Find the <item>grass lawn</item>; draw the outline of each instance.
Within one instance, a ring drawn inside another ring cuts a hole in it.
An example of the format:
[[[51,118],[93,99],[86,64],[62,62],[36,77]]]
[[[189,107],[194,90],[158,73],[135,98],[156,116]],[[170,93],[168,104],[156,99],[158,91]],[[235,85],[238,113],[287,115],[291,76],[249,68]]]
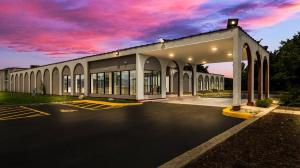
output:
[[[27,93],[22,93],[4,92],[0,92],[0,105],[5,105],[24,104],[30,104],[43,103],[60,102],[69,101],[78,100],[78,97],[72,96],[65,96],[45,95],[40,95],[32,96],[31,94]],[[108,98],[95,98],[87,97],[84,99],[90,100],[94,100],[112,102],[121,103],[125,103],[136,102],[133,100],[126,100],[112,99],[112,100]]]
[[[40,95],[32,96],[31,94],[27,93],[20,93],[4,92],[0,92],[0,104],[3,105],[23,104],[29,104],[42,103],[59,102],[76,100],[78,99],[77,97],[65,96]]]

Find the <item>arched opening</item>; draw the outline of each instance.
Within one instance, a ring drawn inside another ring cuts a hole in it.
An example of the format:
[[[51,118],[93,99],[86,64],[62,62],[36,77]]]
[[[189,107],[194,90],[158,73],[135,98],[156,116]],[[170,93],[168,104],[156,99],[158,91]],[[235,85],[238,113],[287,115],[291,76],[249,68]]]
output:
[[[23,78],[23,74],[20,74],[19,83],[19,92],[24,92],[23,85],[23,81],[24,83]]]
[[[224,86],[223,88],[224,82],[224,78],[222,78],[224,77],[220,78],[220,87],[219,85],[220,90],[224,90]]]
[[[24,76],[24,92],[27,93],[29,92],[29,77],[27,71]]]
[[[18,74],[16,74],[15,77],[15,92],[19,92],[19,81]]]
[[[209,77],[207,76],[205,76],[205,81],[204,90],[209,90]]]
[[[264,94],[265,98],[269,98],[269,70],[268,61],[266,57],[264,57],[263,66],[263,70],[264,72],[263,77],[264,79],[263,78],[264,85],[263,83],[264,89]]]
[[[11,91],[14,92],[15,90],[15,86],[14,88],[15,79],[13,74],[11,77],[10,83],[11,81],[10,85]]]
[[[178,74],[179,68],[178,63],[172,60],[172,61],[169,62],[166,68],[166,94],[169,95],[178,95],[179,97],[179,76]]]
[[[180,87],[178,86],[180,86],[179,79],[179,72],[178,71],[174,73],[173,78],[173,92],[179,96]]]
[[[188,73],[184,73],[183,78],[183,94],[190,94],[191,93],[190,90],[190,78]]]
[[[252,79],[252,71],[253,65],[251,51],[249,46],[246,42],[246,44],[244,44],[242,52],[243,56],[243,58],[246,58],[247,60],[247,67],[245,63],[241,63],[245,66],[242,66],[242,90],[247,90],[247,105],[253,105],[252,98],[253,91],[252,90],[252,84],[254,83],[251,81],[255,79]]]
[[[52,72],[52,94],[57,95],[59,95],[59,70],[56,68],[54,68]]]
[[[215,89],[217,90],[221,90],[219,88],[219,77],[216,77],[215,85]]]
[[[197,87],[198,85],[197,89],[198,91],[202,91],[203,89],[203,76],[201,75],[200,74],[198,78],[198,82],[197,85],[198,83]]]
[[[160,95],[161,93],[161,66],[159,60],[154,57],[151,57],[147,59],[144,65],[144,94],[147,95]]]
[[[30,77],[30,92],[32,93],[34,91],[35,87],[35,77],[34,72],[31,72]]]
[[[43,78],[44,82],[43,81],[44,85],[44,93],[46,94],[50,94],[50,73],[48,69],[47,68],[44,72],[44,74]]]
[[[37,73],[36,80],[36,85],[37,93],[42,94],[44,91],[44,86],[42,80],[42,75],[40,69]]]
[[[82,65],[83,64],[77,64],[75,67],[74,71],[75,87],[75,94],[79,94],[84,93],[84,69]]]
[[[213,90],[215,89],[215,83],[214,78],[215,77],[211,76],[210,83],[210,89]]]
[[[192,92],[194,88],[194,75],[193,68],[191,64],[186,64],[183,69],[183,94],[189,95],[193,93]]]
[[[62,73],[63,89],[62,87],[63,91],[62,89],[64,95],[67,95],[71,93],[71,77],[70,68],[67,66],[66,65],[63,69]]]
[[[262,87],[261,83],[262,83],[261,79],[262,75],[261,62],[261,57],[259,53],[257,51],[256,53],[256,58],[254,68],[255,66],[254,73],[255,71],[254,80],[254,88],[256,92],[257,90],[257,98],[259,101],[262,97]]]

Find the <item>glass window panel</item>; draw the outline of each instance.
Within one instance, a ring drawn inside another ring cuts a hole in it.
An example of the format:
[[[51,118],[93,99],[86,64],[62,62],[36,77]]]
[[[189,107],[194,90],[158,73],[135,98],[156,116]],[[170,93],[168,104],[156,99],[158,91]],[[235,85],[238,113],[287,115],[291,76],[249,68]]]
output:
[[[120,94],[120,79],[121,75],[120,77],[120,72],[114,72],[114,94],[116,95]]]
[[[121,94],[126,95],[130,94],[129,93],[129,71],[122,71],[121,74],[121,85],[122,91],[121,89]]]
[[[68,93],[71,93],[71,77],[69,76],[67,76],[67,80],[68,82],[67,83]]]
[[[91,92],[92,94],[96,94],[97,92],[97,74],[91,74]]]
[[[98,94],[104,94],[104,73],[98,73]]]
[[[75,75],[75,93],[80,93],[80,81],[81,83],[80,79],[80,75]]]
[[[80,78],[80,83],[81,93],[84,93],[84,75],[81,75]]]
[[[105,94],[112,94],[112,72],[105,72]]]
[[[63,76],[63,92],[66,93],[67,93],[68,89],[67,91],[68,86],[67,81],[68,83],[68,79],[67,76]]]
[[[134,70],[130,71],[130,95],[136,95],[136,72],[137,71]]]
[[[149,95],[152,94],[152,71],[149,71],[145,70],[144,73],[144,93],[145,95]]]

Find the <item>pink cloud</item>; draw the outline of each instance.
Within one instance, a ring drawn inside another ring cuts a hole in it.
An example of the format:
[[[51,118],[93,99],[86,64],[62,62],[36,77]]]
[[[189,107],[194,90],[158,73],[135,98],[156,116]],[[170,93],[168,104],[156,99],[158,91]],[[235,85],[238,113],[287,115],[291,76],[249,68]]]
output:
[[[295,0],[295,1],[277,6],[276,5],[272,6],[271,4],[266,6],[260,6],[258,5],[254,8],[250,8],[247,10],[252,10],[255,12],[261,12],[262,14],[257,16],[255,15],[248,18],[247,17],[242,21],[241,25],[248,28],[257,29],[264,27],[268,27],[284,21],[289,18],[300,12],[300,0]]]
[[[153,28],[172,21],[178,19],[189,17],[193,17],[194,8],[199,6],[205,2],[205,0],[176,0],[171,3],[168,1],[154,1],[125,0],[117,3],[113,3],[107,0],[100,1],[96,0],[86,1],[63,1],[59,3],[59,1],[4,1],[0,1],[0,20],[3,20],[0,24],[0,44],[15,48],[18,51],[41,51],[51,55],[54,54],[65,54],[82,52],[87,53],[97,53],[112,48],[117,48],[120,43],[113,44],[114,41],[120,41],[123,39],[134,39],[146,34],[142,31],[146,28]],[[102,47],[101,43],[107,43],[111,45]]]

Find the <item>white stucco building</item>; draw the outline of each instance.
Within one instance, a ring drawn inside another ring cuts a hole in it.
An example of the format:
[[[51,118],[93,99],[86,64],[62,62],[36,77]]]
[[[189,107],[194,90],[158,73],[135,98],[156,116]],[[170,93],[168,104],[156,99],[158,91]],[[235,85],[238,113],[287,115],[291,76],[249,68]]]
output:
[[[186,94],[196,95],[196,91],[215,89],[224,90],[224,75],[205,74],[196,72],[196,65],[200,64],[226,62],[233,62],[233,100],[232,104],[235,109],[239,109],[241,102],[241,62],[246,59],[249,65],[248,82],[248,105],[254,104],[254,62],[257,61],[259,66],[259,80],[258,98],[263,98],[263,90],[265,90],[265,97],[269,97],[269,54],[263,46],[262,46],[239,27],[234,27],[171,40],[164,40],[154,43],[81,58],[42,66],[35,68],[18,71],[10,74],[10,90],[14,92],[31,92],[35,89],[41,93],[43,89],[47,94],[64,95],[76,95],[83,94],[87,96],[112,97],[117,98],[143,100],[148,99],[166,98],[170,94],[176,94],[179,96]]]

